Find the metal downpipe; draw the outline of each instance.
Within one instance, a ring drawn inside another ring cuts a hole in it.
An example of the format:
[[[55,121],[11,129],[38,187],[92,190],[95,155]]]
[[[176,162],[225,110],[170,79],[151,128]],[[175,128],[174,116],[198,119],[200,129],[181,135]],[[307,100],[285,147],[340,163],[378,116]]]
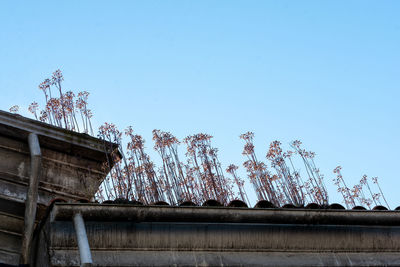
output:
[[[81,266],[92,266],[93,263],[89,244],[86,232],[84,221],[82,216],[80,213],[76,213],[73,217],[73,220],[77,239],[80,257]]]
[[[40,177],[41,169],[41,162],[42,158],[38,136],[34,133],[30,133],[28,137],[28,142],[30,151],[31,161],[29,183],[28,191],[26,197],[25,205],[24,224],[24,228],[22,244],[21,249],[21,256],[20,263],[23,264],[29,265],[30,259],[30,252],[32,244],[32,239],[36,216],[38,195],[38,186]]]

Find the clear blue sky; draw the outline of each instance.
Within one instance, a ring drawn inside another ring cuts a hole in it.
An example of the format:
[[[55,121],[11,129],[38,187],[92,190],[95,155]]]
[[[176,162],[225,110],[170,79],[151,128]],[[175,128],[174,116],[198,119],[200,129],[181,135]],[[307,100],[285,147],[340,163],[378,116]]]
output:
[[[295,139],[303,140],[305,147],[317,153],[317,163],[331,185],[332,171],[337,165],[343,166],[343,173],[350,184],[357,182],[363,174],[380,177],[381,184],[392,208],[400,205],[399,189],[400,115],[400,1],[102,1],[1,1],[0,6],[0,109],[6,110],[15,103],[25,108],[34,100],[42,102],[43,96],[36,86],[58,68],[64,72],[65,88],[77,91],[87,89],[90,93],[90,105],[95,115],[95,124],[99,125],[105,121],[113,122],[122,128],[130,125],[147,140],[148,151],[156,158],[152,150],[151,131],[155,128],[170,131],[179,138],[203,131],[214,136],[214,145],[219,148],[220,159],[225,167],[232,162],[240,166],[245,158],[241,155],[243,143],[237,136],[249,130],[256,133],[256,151],[260,158],[264,158],[269,143],[277,139],[286,144]],[[333,188],[329,187],[332,202],[341,201]]]

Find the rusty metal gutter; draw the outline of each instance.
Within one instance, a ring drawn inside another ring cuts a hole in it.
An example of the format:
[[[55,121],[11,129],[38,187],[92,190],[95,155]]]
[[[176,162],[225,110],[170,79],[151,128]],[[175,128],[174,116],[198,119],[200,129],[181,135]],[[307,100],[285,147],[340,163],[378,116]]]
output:
[[[70,204],[56,203],[51,213],[51,221],[64,221],[71,220],[76,213],[80,213],[86,221],[124,221],[147,222],[197,222],[220,223],[256,223],[279,224],[348,225],[368,225],[391,226],[400,226],[400,211],[375,211],[353,210],[330,210],[282,209],[231,208],[225,207],[189,207],[155,206],[115,205],[87,204]]]
[[[20,262],[23,264],[29,264],[30,251],[36,215],[38,195],[38,186],[40,177],[41,169],[41,161],[42,157],[38,137],[35,133],[29,133],[28,140],[31,158],[29,184],[25,205],[24,228],[22,244],[21,251],[21,258]]]

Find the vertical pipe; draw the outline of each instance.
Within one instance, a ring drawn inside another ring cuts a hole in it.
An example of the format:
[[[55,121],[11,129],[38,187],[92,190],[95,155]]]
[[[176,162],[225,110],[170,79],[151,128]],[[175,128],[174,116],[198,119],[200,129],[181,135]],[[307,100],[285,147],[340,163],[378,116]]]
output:
[[[21,255],[20,264],[29,264],[30,258],[30,250],[32,245],[32,241],[33,233],[35,222],[37,206],[38,194],[38,186],[41,169],[41,153],[39,141],[37,135],[31,132],[28,137],[28,141],[29,145],[31,160],[29,183],[28,191],[26,197],[25,205],[24,224],[24,230],[21,251]]]
[[[92,258],[90,249],[87,237],[84,221],[81,214],[80,213],[76,213],[73,218],[75,230],[77,238],[81,264],[80,266],[92,266]]]

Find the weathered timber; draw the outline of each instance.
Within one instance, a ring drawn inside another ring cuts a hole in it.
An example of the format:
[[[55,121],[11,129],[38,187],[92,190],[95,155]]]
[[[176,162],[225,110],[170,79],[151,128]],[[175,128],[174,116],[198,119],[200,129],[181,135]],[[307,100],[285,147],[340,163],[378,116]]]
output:
[[[6,112],[0,110],[0,251],[0,263],[13,264],[19,264],[22,248],[23,254],[21,263],[28,263],[30,243],[32,231],[43,216],[46,208],[52,200],[61,198],[67,201],[73,201],[83,199],[91,199],[104,179],[108,171],[104,166],[111,157],[111,152],[119,156],[118,146],[87,135],[74,132]],[[41,154],[40,159],[32,151],[29,146],[29,136],[36,136]],[[28,194],[32,201],[28,201],[29,205],[25,207]],[[32,175],[37,172],[40,176]],[[33,177],[39,178],[34,182]],[[25,219],[25,233],[24,229],[24,217]],[[21,248],[22,241],[25,245]]]
[[[108,171],[103,169],[103,165],[109,159],[112,152],[118,153],[117,145],[108,143],[88,135],[74,132],[6,112],[0,111],[0,197],[21,202],[25,202],[30,170],[30,153],[28,145],[28,137],[30,133],[34,133],[38,136],[42,157],[42,174],[39,183],[39,194],[38,203],[46,205],[54,198],[61,198],[73,200],[85,198],[90,199],[95,193]]]

